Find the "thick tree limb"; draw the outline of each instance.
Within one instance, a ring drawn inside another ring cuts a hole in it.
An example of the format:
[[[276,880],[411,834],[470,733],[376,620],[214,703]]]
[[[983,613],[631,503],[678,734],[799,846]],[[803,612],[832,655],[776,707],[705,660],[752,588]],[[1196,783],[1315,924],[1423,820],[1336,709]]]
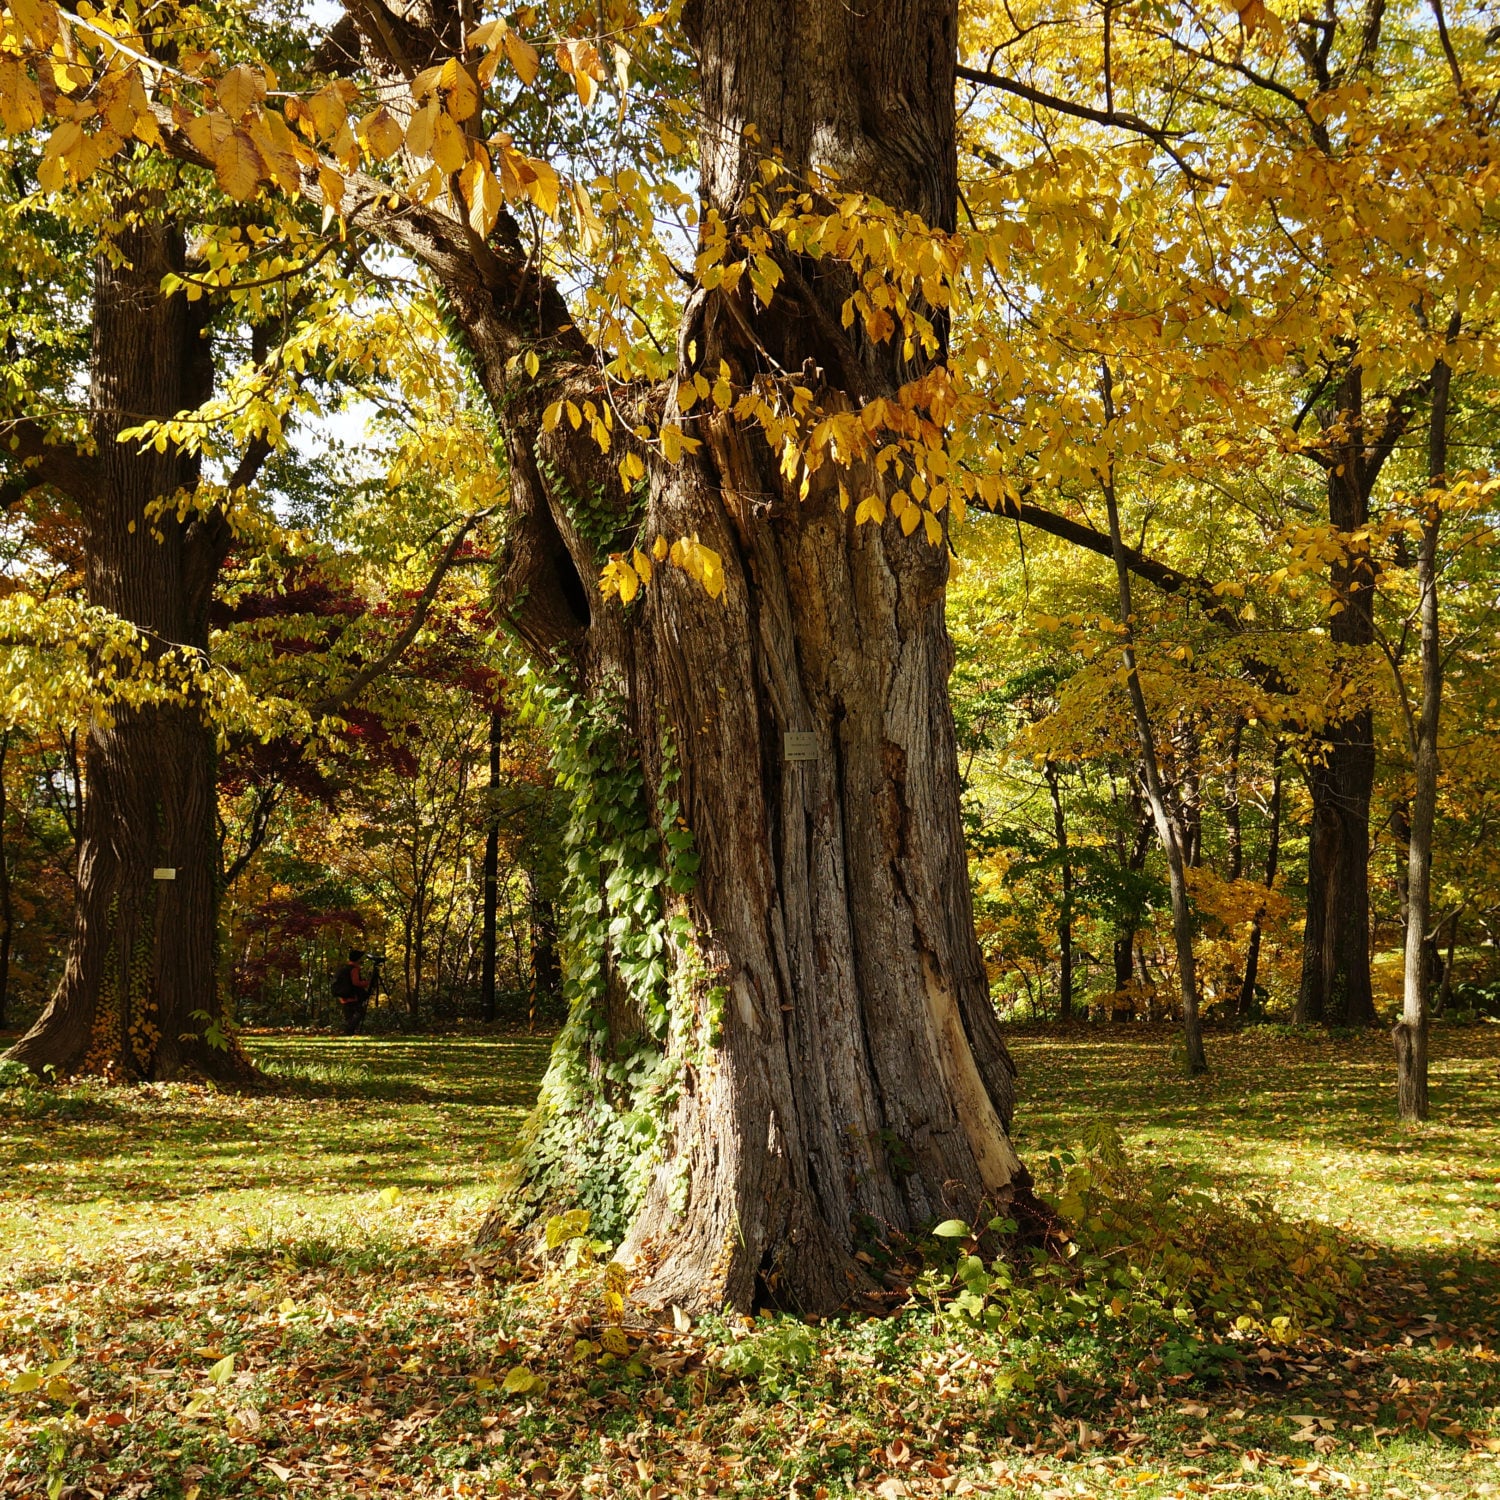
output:
[[[49,443],[44,429],[32,420],[23,418],[0,425],[0,451],[23,461],[39,460],[0,484],[0,507],[7,508],[33,489],[46,485],[65,493],[83,507],[91,502],[97,490],[97,463],[93,458],[80,454],[70,445]]]
[[[959,64],[955,70],[959,78],[1010,94],[1053,112],[1111,127],[1125,129],[1162,143],[1173,133],[1151,125],[1129,111],[1101,110],[1082,105],[990,71]]]
[[[1167,594],[1181,594],[1200,600],[1209,618],[1229,630],[1238,632],[1241,627],[1238,618],[1216,593],[1214,586],[1209,580],[1184,573],[1129,546],[1123,546],[1122,555],[1128,570]],[[996,513],[1019,520],[1023,524],[1106,557],[1114,557],[1111,537],[1088,526],[1031,503],[1004,501]]]

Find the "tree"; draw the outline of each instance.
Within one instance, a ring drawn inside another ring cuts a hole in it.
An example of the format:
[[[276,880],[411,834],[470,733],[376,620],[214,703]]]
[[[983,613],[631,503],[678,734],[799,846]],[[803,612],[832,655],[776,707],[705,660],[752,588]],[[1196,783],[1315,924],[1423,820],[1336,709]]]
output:
[[[231,531],[222,508],[179,509],[178,497],[196,492],[201,472],[197,455],[178,448],[143,450],[120,435],[143,419],[169,419],[206,402],[214,380],[204,307],[163,291],[163,280],[185,271],[185,241],[180,226],[147,197],[118,205],[121,225],[99,249],[94,271],[88,451],[35,445],[42,480],[65,491],[85,517],[87,602],[132,627],[144,677],[155,671],[166,690],[153,701],[117,703],[90,726],[85,755],[88,788],[81,828],[73,935],[63,981],[44,1014],[8,1055],[36,1069],[95,1066],[146,1077],[170,1077],[187,1066],[216,1077],[244,1072],[244,1060],[220,1035],[221,1002],[216,981],[217,855],[214,735],[195,663],[208,652],[208,613],[214,580]],[[230,480],[230,494],[247,483],[268,450],[258,443]]]
[[[673,841],[691,837],[698,867],[675,885],[666,949],[629,970],[630,932],[612,932],[604,969],[602,1051],[654,1036],[680,1080],[661,1153],[624,1249],[650,1272],[648,1296],[694,1307],[768,1300],[814,1312],[843,1304],[866,1278],[854,1254],[862,1223],[898,1233],[1024,1201],[1028,1179],[1007,1139],[1014,1075],[991,1008],[969,909],[947,680],[941,475],[948,250],[956,218],[955,7],[902,4],[865,17],[826,3],[804,6],[791,27],[739,0],[710,0],[690,16],[702,111],[699,284],[683,303],[657,302],[677,323],[678,358],[633,366],[592,344],[503,199],[556,208],[558,172],[483,129],[476,78],[494,79],[502,52],[527,84],[537,55],[501,22],[466,39],[455,9],[404,15],[398,27],[362,7],[341,68],[412,96],[406,147],[435,163],[416,192],[393,205],[391,186],[354,169],[363,151],[346,119],[356,84],[307,91],[291,113],[330,155],[295,140],[253,69],[215,77],[217,109],[184,123],[153,113],[168,152],[212,167],[228,191],[252,193],[261,179],[311,195],[406,253],[432,275],[504,438],[512,494],[498,588],[505,615],[533,652],[608,720],[600,736],[645,774],[644,806],[679,878],[688,874]],[[603,74],[597,32],[564,40],[562,69],[587,106]],[[376,110],[359,127],[375,158],[404,132]],[[80,166],[72,141],[53,138],[58,180]],[[817,759],[786,759],[786,735],[811,736]],[[652,27],[622,9],[610,32],[628,39]],[[585,194],[569,187],[583,233],[593,235]],[[621,897],[619,867],[602,871],[609,903]],[[680,811],[668,817],[667,784],[680,787]],[[610,594],[588,597],[601,572]]]
[[[940,231],[953,228],[956,202],[952,92],[956,15],[950,6],[901,5],[864,18],[833,6],[808,5],[790,31],[758,8],[720,0],[702,6],[694,22],[703,110],[701,193],[704,223],[758,246],[750,277],[708,277],[682,309],[677,363],[662,383],[614,393],[616,408],[641,411],[666,403],[661,445],[630,451],[647,482],[644,510],[614,464],[603,464],[588,421],[557,422],[557,411],[603,411],[611,394],[563,299],[503,237],[476,252],[467,226],[432,208],[380,222],[441,281],[507,440],[513,490],[510,550],[502,580],[510,618],[534,652],[600,701],[618,700],[621,753],[642,766],[657,814],[668,760],[680,766],[681,814],[702,858],[670,952],[677,1009],[664,1040],[682,1079],[664,1160],[647,1185],[623,1252],[651,1268],[648,1296],[693,1307],[767,1300],[813,1312],[842,1304],[865,1278],[854,1256],[858,1223],[907,1230],[1024,1194],[1027,1178],[1007,1140],[1013,1073],[990,1006],[972,925],[960,829],[942,609],[946,556],[923,535],[857,524],[831,466],[803,475],[726,403],[692,416],[684,391],[723,381],[735,406],[759,387],[787,414],[800,384],[823,413],[907,410],[893,399],[930,369],[932,357],[842,321],[858,282],[837,258],[811,256],[766,229],[766,162],[800,195],[837,173],[840,193],[866,193]],[[642,596],[624,575],[618,599],[589,602],[583,585],[619,550],[637,575],[650,571],[631,538],[642,533],[683,566],[661,568]],[[650,1027],[611,981],[606,1049]],[[868,459],[843,466],[849,490],[878,491],[885,484]],[[812,735],[817,759],[788,761],[786,735]],[[363,36],[383,68],[399,66],[377,34]],[[529,358],[548,373],[531,382],[516,368]]]

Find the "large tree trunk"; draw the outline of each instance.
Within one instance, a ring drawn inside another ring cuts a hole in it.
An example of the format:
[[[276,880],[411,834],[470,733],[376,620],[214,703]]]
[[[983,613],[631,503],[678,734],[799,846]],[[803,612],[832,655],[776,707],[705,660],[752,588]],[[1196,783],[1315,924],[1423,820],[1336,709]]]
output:
[[[193,1071],[219,1076],[241,1075],[249,1066],[228,1038],[216,1046],[222,1012],[216,983],[217,849],[214,730],[191,690],[183,703],[124,707],[96,714],[87,737],[84,806],[73,931],[63,980],[41,1018],[7,1055],[31,1067],[159,1079]],[[212,368],[200,321],[184,298],[161,293],[162,276],[183,269],[182,237],[141,205],[141,222],[119,231],[120,264],[102,256],[96,266],[92,368],[92,433],[97,449],[97,485],[85,508],[88,599],[140,629],[150,658],[207,652],[210,593],[226,540],[223,530],[201,517],[150,513],[152,504],[196,487],[198,462],[169,446],[165,453],[117,439],[122,429],[199,406],[211,389]]]
[[[402,209],[382,226],[440,278],[507,440],[513,494],[498,591],[515,629],[596,705],[617,706],[648,788],[661,788],[665,752],[681,771],[675,794],[701,860],[694,888],[673,913],[670,1051],[679,1083],[661,1158],[620,1252],[641,1270],[640,1298],[697,1309],[770,1303],[817,1314],[847,1303],[869,1284],[855,1253],[868,1240],[1029,1204],[1028,1179],[1007,1138],[1015,1075],[996,1021],[972,921],[947,680],[953,659],[943,617],[948,551],[891,523],[855,526],[830,463],[813,475],[804,498],[762,430],[725,412],[681,411],[677,382],[727,369],[736,388],[793,375],[825,410],[857,408],[922,373],[926,365],[841,323],[853,282],[844,266],[771,247],[784,279],[768,305],[749,285],[696,289],[685,307],[676,375],[664,391],[634,393],[649,417],[677,421],[704,446],[674,467],[647,450],[649,501],[641,518],[587,432],[538,420],[554,396],[601,400],[596,364],[559,294],[501,231],[478,256],[467,231],[439,213]],[[774,157],[799,190],[834,172],[841,192],[863,192],[948,230],[956,222],[955,4],[905,0],[862,11],[825,0],[702,0],[685,18],[701,57],[703,206],[738,231],[761,162]],[[636,602],[601,601],[595,583],[607,552],[644,540],[697,537],[723,559],[721,596],[666,565]],[[617,1057],[640,1024],[614,974],[604,995],[605,1057]],[[519,383],[516,356],[536,347],[546,351],[547,379]],[[619,519],[611,538],[574,496],[603,495]],[[784,735],[811,734],[817,758],[788,761]],[[842,475],[851,493],[868,494],[879,481],[859,467]],[[386,46],[371,29],[366,52]]]
[[[936,1219],[1004,1209],[1028,1183],[1007,1136],[1014,1073],[995,1020],[972,920],[947,682],[953,659],[943,617],[948,552],[891,524],[855,526],[825,468],[802,499],[763,434],[712,418],[693,428],[706,440],[699,460],[655,475],[648,532],[700,538],[724,557],[725,596],[715,600],[675,569],[662,571],[642,614],[632,695],[642,756],[654,780],[663,718],[682,761],[682,805],[703,857],[692,909],[707,969],[726,991],[720,1046],[685,1066],[670,1158],[654,1178],[622,1252],[649,1270],[651,1298],[693,1307],[769,1303],[817,1314],[846,1303],[865,1279],[854,1256],[862,1236],[916,1232]],[[706,0],[701,12],[704,203],[735,225],[761,160],[778,154],[797,179],[818,168],[944,229],[957,212],[954,122],[955,7],[907,0],[865,11],[810,0],[777,8],[741,0]],[[744,292],[694,297],[678,347],[709,372],[725,360],[741,384],[771,367],[801,371],[826,408],[869,400],[921,372],[894,347],[836,336],[849,281],[835,269],[780,254],[793,290],[759,310]],[[783,737],[810,731],[817,759],[788,761]],[[852,493],[873,487],[869,474],[845,477]]]

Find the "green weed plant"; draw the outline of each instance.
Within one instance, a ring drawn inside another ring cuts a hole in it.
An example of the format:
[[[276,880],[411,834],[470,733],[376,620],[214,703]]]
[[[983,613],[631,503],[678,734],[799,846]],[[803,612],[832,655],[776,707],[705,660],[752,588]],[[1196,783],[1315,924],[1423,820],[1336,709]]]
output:
[[[1092,1335],[1156,1351],[1168,1373],[1211,1372],[1255,1343],[1289,1343],[1332,1324],[1363,1278],[1363,1268],[1329,1227],[1287,1219],[1264,1199],[1215,1191],[1201,1171],[1131,1160],[1114,1125],[1100,1122],[1076,1146],[1049,1150],[1037,1161],[1038,1187],[1061,1221],[1042,1244],[1016,1251],[1016,1220],[996,1216],[980,1234],[961,1220],[936,1225],[918,1290],[944,1317],[1004,1337]]]

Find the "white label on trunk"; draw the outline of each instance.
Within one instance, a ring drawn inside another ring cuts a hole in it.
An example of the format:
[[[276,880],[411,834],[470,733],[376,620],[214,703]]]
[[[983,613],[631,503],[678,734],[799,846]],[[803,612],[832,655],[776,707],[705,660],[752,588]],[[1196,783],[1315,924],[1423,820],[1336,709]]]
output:
[[[784,759],[789,762],[816,761],[819,757],[819,749],[816,735],[811,732],[787,732],[784,736]]]
[[[172,867],[157,867],[153,869],[153,879],[160,881],[171,881],[176,879],[177,873],[176,869]]]

